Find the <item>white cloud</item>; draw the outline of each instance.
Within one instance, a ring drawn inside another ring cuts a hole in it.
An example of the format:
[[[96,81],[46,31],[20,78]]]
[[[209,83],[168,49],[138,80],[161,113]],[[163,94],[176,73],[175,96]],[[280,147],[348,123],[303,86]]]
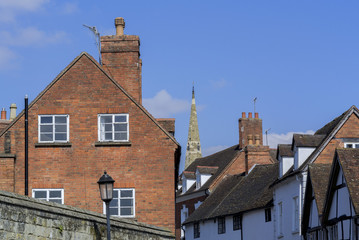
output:
[[[5,47],[1,47],[0,45],[0,69],[9,69],[14,68],[14,66],[13,59],[14,61],[17,57],[15,53],[14,53],[9,49]]]
[[[0,21],[5,22],[15,21],[16,15],[20,14],[22,12],[31,11],[35,11],[39,9],[45,4],[49,2],[49,0],[0,0]]]
[[[225,149],[229,147],[228,146],[220,145],[216,145],[218,146],[213,146],[203,149],[202,150],[202,155],[203,157],[208,156],[215,153]]]
[[[161,90],[152,98],[143,99],[143,104],[150,113],[156,117],[169,117],[173,115],[174,114],[183,112],[191,110],[190,109],[190,102],[185,100],[177,99],[173,98],[166,90]]]
[[[228,82],[224,79],[223,78],[217,81],[211,81],[211,85],[215,88],[217,89],[218,88],[222,88],[226,86],[227,86]]]
[[[13,33],[8,31],[4,31],[0,32],[0,42],[6,45],[11,46],[44,46],[44,45],[67,41],[65,32],[60,31],[50,34],[40,30],[34,27],[26,27],[28,28],[18,29]]]
[[[76,3],[67,2],[67,4],[66,2],[63,9],[63,13],[66,14],[71,14],[76,12],[77,10],[78,12],[78,7]]]
[[[292,143],[292,138],[294,133],[301,134],[314,134],[314,132],[313,130],[309,130],[305,132],[290,132],[283,134],[269,133],[268,136],[268,144],[270,147],[271,148],[277,148],[277,145],[280,144],[288,144]],[[263,138],[263,144],[266,145],[266,136],[264,133]]]

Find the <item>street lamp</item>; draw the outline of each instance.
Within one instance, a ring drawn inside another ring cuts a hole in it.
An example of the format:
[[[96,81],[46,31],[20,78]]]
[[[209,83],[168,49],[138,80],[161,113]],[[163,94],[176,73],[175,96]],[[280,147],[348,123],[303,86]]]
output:
[[[111,176],[108,175],[106,171],[105,171],[103,177],[102,175],[98,182],[100,191],[101,199],[105,202],[106,206],[107,227],[107,240],[109,240],[111,239],[110,232],[110,221],[109,204],[113,197],[113,185],[115,181],[113,180]]]

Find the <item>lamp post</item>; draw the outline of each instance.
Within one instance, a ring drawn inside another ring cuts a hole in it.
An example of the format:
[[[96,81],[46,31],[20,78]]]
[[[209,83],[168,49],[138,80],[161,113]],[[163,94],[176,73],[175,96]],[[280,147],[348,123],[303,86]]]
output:
[[[111,176],[108,175],[106,171],[105,171],[103,177],[102,175],[98,182],[100,191],[101,199],[105,202],[106,206],[107,227],[107,240],[109,240],[111,239],[110,232],[110,221],[109,204],[113,197],[113,185],[115,181],[113,180]]]

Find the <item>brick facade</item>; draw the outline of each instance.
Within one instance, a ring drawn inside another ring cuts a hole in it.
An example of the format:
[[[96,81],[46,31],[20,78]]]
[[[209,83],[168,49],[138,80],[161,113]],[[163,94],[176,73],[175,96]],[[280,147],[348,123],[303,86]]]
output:
[[[167,228],[174,232],[175,226],[175,178],[179,160],[179,146],[175,139],[141,106],[140,81],[140,67],[136,67],[136,75],[130,70],[118,69],[117,73],[104,67],[113,74],[115,81],[107,73],[93,58],[85,53],[81,53],[29,106],[29,196],[34,188],[64,188],[64,204],[103,213],[103,203],[100,198],[97,182],[105,169],[115,181],[115,188],[135,188],[135,220]],[[5,133],[11,131],[11,154],[17,156],[13,158],[0,158],[0,189],[24,194],[24,115],[22,112],[11,124],[9,128],[0,134],[0,154],[5,150]],[[129,141],[124,144],[106,144],[98,142],[98,114],[109,114],[129,113]],[[47,144],[39,143],[38,134],[38,117],[42,114],[65,114],[69,116],[69,143],[51,143]],[[132,84],[128,85],[118,79],[121,73],[123,78],[137,81],[138,86],[132,89]],[[132,55],[125,56],[120,54],[121,61],[128,63]],[[114,54],[110,58],[103,56],[104,65],[110,59],[116,62]],[[104,44],[104,48],[109,47]]]

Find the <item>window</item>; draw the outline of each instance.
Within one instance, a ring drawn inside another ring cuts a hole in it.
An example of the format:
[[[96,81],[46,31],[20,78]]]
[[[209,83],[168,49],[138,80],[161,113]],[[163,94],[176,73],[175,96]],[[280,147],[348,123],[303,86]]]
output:
[[[199,238],[200,236],[200,227],[199,222],[195,222],[194,225],[194,238]]]
[[[225,221],[225,217],[219,217],[218,220],[218,234],[224,234],[226,232]]]
[[[279,202],[278,205],[278,232],[279,236],[283,236],[283,231],[282,227],[283,215],[282,202]]]
[[[32,192],[32,197],[38,199],[53,202],[63,204],[64,202],[64,193],[63,189],[33,189]]]
[[[69,116],[67,115],[39,115],[38,119],[39,125],[39,142],[68,142],[69,140]]]
[[[271,220],[271,208],[266,208],[265,211],[265,222],[270,222]]]
[[[240,230],[241,228],[241,216],[239,215],[234,215],[233,218],[233,231]]]
[[[114,189],[113,192],[113,199],[111,200],[109,208],[111,217],[112,216],[127,217],[134,217],[135,215],[135,189]],[[106,212],[105,205],[104,203],[104,213]]]
[[[332,225],[334,226],[329,226],[328,229],[328,240],[337,240],[338,238],[338,230],[337,225]]]
[[[106,141],[129,141],[129,131],[128,114],[99,114],[98,117],[98,131],[99,141],[103,142]]]
[[[350,142],[346,143],[344,143],[344,147],[347,148],[359,148],[359,143],[352,142],[348,143]]]
[[[299,230],[299,201],[298,196],[294,197],[293,198],[293,219],[292,223],[293,223],[292,227],[292,231],[294,232],[298,232]]]

